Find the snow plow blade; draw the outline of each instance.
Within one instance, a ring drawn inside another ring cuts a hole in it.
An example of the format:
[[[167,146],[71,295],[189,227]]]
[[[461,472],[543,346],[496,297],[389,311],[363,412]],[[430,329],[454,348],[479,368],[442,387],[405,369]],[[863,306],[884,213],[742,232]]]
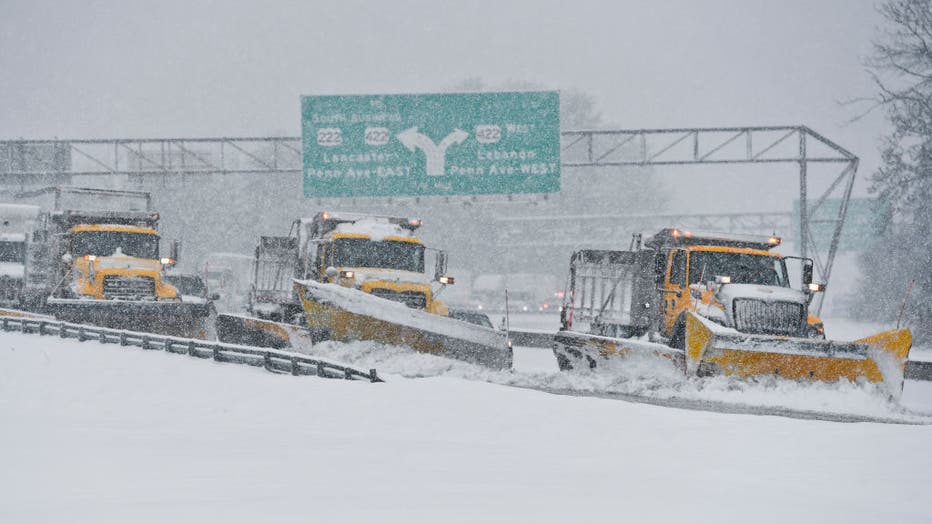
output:
[[[496,369],[510,369],[512,364],[512,352],[504,332],[411,308],[403,304],[333,284],[296,280],[295,285],[306,313],[308,327],[314,340],[329,339],[344,342],[366,340],[407,347],[417,351],[456,359]]]
[[[891,330],[851,342],[845,342],[765,335],[752,335],[725,328],[688,311],[686,323],[686,348],[685,361],[687,374],[719,374],[749,377],[760,375],[775,375],[794,380],[809,380],[830,382],[846,379],[853,382],[861,380],[885,383],[896,397],[902,390],[905,368],[912,341],[911,332],[907,329]]]
[[[554,336],[553,351],[561,371],[584,371],[588,370],[602,372],[626,366],[626,358],[645,356],[658,358],[662,362],[668,362],[680,370],[685,369],[685,352],[679,349],[671,348],[663,344],[634,339],[608,337],[571,331],[560,331]]]
[[[146,332],[181,337],[206,339],[210,330],[210,318],[211,309],[209,304],[177,302],[94,300],[85,300],[49,298],[47,304],[48,312],[59,320],[79,324],[90,324],[110,328]]]

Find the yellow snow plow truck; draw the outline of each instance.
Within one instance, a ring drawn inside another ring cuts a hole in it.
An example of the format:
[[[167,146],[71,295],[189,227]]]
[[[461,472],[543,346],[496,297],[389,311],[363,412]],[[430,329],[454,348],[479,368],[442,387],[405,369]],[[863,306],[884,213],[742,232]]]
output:
[[[841,379],[887,383],[897,393],[901,391],[905,365],[911,345],[911,333],[906,329],[893,330],[852,342],[827,341],[821,321],[807,310],[814,293],[824,291],[824,285],[812,282],[812,259],[784,256],[771,250],[781,243],[778,237],[695,232],[666,228],[642,243],[637,235],[630,251],[582,250],[571,256],[569,286],[561,316],[561,330],[555,337],[554,352],[561,370],[609,368],[628,355],[643,354],[669,359],[689,375],[725,374],[738,376],[775,375],[794,380],[835,381]],[[798,262],[801,286],[791,287],[787,261]]]
[[[220,340],[277,347],[294,346],[294,337],[308,336],[311,343],[329,339],[340,341],[369,340],[396,345],[498,368],[510,368],[512,355],[503,332],[450,318],[446,305],[436,296],[446,285],[453,284],[453,278],[445,275],[446,255],[437,249],[431,276],[426,264],[428,249],[414,233],[422,225],[419,219],[362,214],[321,212],[311,218],[295,220],[288,237],[262,237],[256,251],[255,272],[249,303],[250,316],[219,315],[217,329]]]
[[[51,313],[60,320],[114,328],[202,338],[206,335],[210,304],[183,302],[175,288],[163,280],[164,268],[174,265],[178,256],[178,244],[173,241],[170,256],[160,256],[160,237],[157,228],[159,213],[152,211],[149,193],[86,188],[54,187],[17,195],[18,200],[40,203],[45,212],[36,228],[33,245],[26,266],[26,284],[23,294],[25,308]]]
[[[336,283],[432,313],[446,315],[448,309],[436,297],[426,272],[425,262],[426,246],[413,234],[421,225],[421,220],[398,217],[387,217],[354,213],[321,212],[312,217],[295,220],[288,237],[261,237],[256,251],[255,276],[249,299],[249,311],[257,317],[288,322],[303,323],[303,310],[291,279]],[[437,268],[442,274],[445,256],[437,250],[438,260]],[[439,274],[435,279],[443,285],[453,283],[452,279]]]

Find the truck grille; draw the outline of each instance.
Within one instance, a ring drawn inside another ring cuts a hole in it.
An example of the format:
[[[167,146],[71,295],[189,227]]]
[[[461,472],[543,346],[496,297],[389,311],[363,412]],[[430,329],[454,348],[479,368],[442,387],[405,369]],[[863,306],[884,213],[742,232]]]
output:
[[[414,291],[406,291],[398,292],[386,289],[375,288],[370,291],[372,295],[389,300],[403,303],[410,308],[419,309],[425,309],[427,301],[425,293]]]
[[[804,335],[805,322],[806,318],[804,305],[790,302],[769,302],[753,299],[735,299],[734,304],[734,316],[736,329],[742,333],[800,336]]]
[[[155,296],[155,287],[154,278],[150,277],[132,277],[116,275],[109,275],[104,277],[103,284],[103,294],[106,299],[139,300],[154,300]]]

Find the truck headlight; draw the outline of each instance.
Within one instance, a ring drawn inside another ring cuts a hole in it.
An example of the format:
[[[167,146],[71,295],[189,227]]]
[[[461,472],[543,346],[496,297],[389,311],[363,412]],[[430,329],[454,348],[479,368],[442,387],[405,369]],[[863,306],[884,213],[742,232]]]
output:
[[[820,323],[818,324],[811,324],[807,325],[807,337],[814,339],[825,339],[824,326]]]

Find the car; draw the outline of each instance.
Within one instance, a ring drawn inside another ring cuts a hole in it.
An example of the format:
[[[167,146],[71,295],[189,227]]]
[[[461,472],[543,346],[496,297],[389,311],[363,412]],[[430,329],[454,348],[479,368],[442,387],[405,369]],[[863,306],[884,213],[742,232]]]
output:
[[[450,308],[448,311],[448,316],[455,319],[473,324],[482,326],[491,329],[495,329],[490,319],[486,314],[466,309],[462,309]]]

